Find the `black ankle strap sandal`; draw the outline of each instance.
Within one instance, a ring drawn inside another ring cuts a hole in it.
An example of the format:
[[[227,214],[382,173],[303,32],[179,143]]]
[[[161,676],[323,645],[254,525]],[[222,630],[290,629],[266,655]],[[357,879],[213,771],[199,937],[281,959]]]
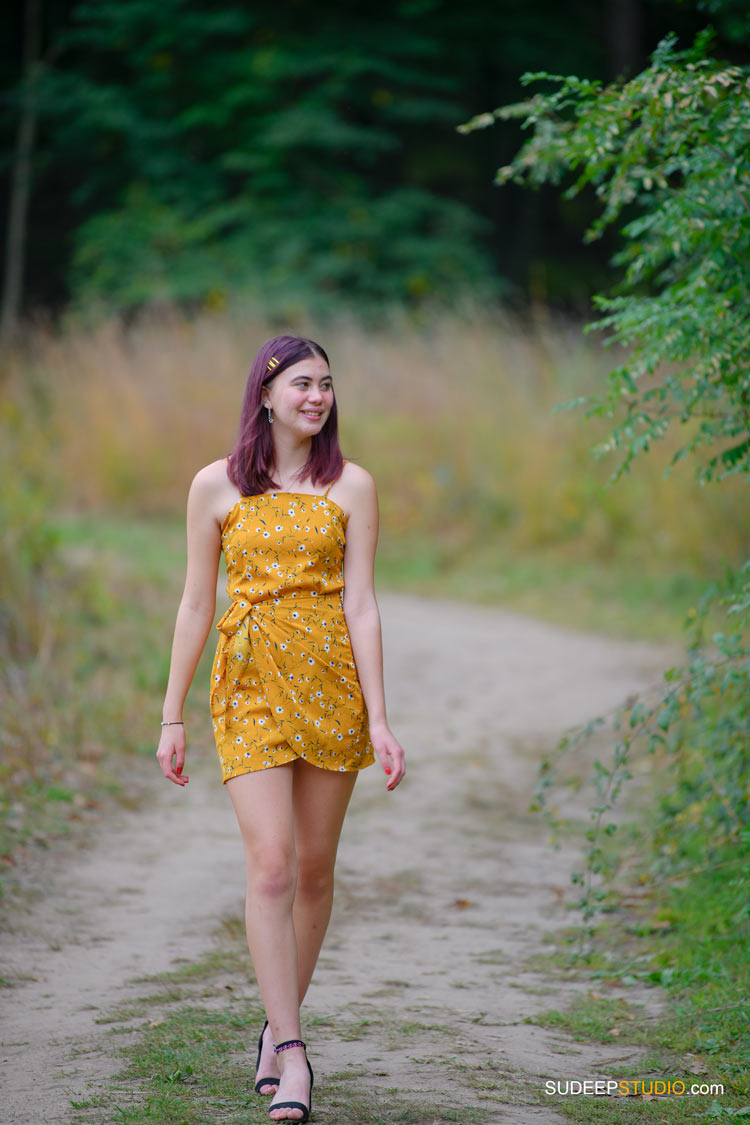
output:
[[[280,1079],[277,1077],[262,1077],[256,1079],[254,1088],[256,1092],[262,1095],[276,1093]],[[260,1064],[264,1034],[268,1024],[267,1018],[258,1041],[258,1051],[256,1065],[256,1076]],[[276,1089],[266,1091],[261,1087],[274,1085]]]
[[[300,1040],[289,1040],[274,1046],[274,1052],[278,1053],[293,1047],[302,1047],[305,1052],[305,1057],[310,1077],[310,1102],[309,1106],[297,1101],[286,1101],[273,1104],[268,1111],[280,1109],[296,1109],[302,1111],[302,1116],[298,1118],[281,1117],[270,1119],[276,1121],[285,1121],[294,1122],[298,1125],[302,1125],[309,1120],[312,1104],[312,1092],[314,1081],[313,1071],[306,1055],[306,1044]]]

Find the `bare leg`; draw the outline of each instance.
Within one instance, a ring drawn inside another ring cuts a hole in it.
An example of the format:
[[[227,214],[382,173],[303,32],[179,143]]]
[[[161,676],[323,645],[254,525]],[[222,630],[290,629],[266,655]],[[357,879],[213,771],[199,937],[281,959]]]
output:
[[[243,840],[247,873],[247,886],[245,919],[248,945],[264,1006],[269,1014],[270,1032],[266,1031],[259,1076],[279,1076],[279,1066],[272,1049],[272,1043],[300,1037],[299,1008],[298,956],[292,917],[292,905],[296,883],[296,860],[294,843],[292,789],[292,763],[239,776],[226,783],[234,806]],[[262,1089],[270,1093],[275,1089],[269,1086]]]
[[[265,1035],[259,1073],[263,1078],[282,1072],[277,1101],[295,1100],[309,1102],[309,1075],[302,1050],[293,1048],[274,1058],[270,1044],[300,1038],[299,1005],[307,990],[330,917],[333,887],[333,869],[340,830],[357,774],[326,771],[299,760],[287,765],[243,775],[227,783],[243,837],[248,877],[246,920],[248,943],[271,1031]],[[302,1115],[300,1110],[280,1110],[275,1114],[271,1105],[270,1116],[289,1119]],[[299,947],[295,929],[299,925]],[[273,1085],[262,1088],[271,1093]]]
[[[315,968],[330,918],[334,889],[334,868],[339,839],[345,815],[358,773],[327,771],[300,759],[294,765],[293,794],[296,854],[298,877],[293,909],[294,926],[298,945],[298,974],[301,1005]]]

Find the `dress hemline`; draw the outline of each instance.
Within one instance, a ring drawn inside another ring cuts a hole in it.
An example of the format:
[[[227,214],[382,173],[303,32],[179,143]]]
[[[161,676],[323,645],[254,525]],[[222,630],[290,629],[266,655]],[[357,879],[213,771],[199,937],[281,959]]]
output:
[[[328,766],[322,763],[313,761],[299,754],[285,762],[271,763],[264,765],[237,769],[222,779],[222,785],[238,777],[292,764],[299,760],[304,761],[311,765],[328,773],[358,773],[374,764],[376,760],[373,753],[371,759],[352,769]]]

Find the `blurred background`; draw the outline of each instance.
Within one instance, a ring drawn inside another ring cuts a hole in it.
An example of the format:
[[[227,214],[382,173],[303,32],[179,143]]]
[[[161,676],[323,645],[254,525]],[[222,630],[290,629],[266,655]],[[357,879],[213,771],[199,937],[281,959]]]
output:
[[[22,128],[30,167],[23,306],[27,313],[96,306],[121,312],[159,301],[216,309],[241,299],[281,316],[332,310],[342,302],[377,316],[383,305],[502,297],[521,307],[533,300],[585,315],[590,294],[606,283],[612,243],[585,250],[580,237],[591,215],[586,199],[565,203],[554,188],[533,193],[492,187],[493,173],[517,151],[521,132],[513,122],[461,137],[455,127],[473,115],[520,98],[519,76],[538,69],[606,80],[638,73],[663,34],[674,31],[685,46],[709,20],[717,29],[720,53],[735,55],[744,0],[474,0],[385,0],[377,5],[358,0],[160,0],[19,0],[3,7],[1,131],[5,194]]]
[[[2,708],[3,851],[87,816],[108,789],[122,793],[117,753],[151,755],[184,567],[183,505],[194,472],[232,447],[248,363],[266,337],[283,331],[311,335],[329,351],[340,406],[344,452],[375,473],[382,501],[380,586],[506,605],[573,626],[656,639],[675,639],[706,581],[746,558],[750,539],[739,481],[708,495],[686,469],[663,475],[675,447],[668,438],[613,489],[605,485],[615,466],[590,452],[608,428],[556,404],[598,390],[619,357],[582,332],[594,294],[612,286],[616,234],[584,246],[582,234],[596,213],[593,194],[566,201],[552,186],[534,192],[493,185],[494,172],[517,152],[524,136],[513,121],[462,136],[457,127],[474,115],[521,98],[520,75],[535,69],[607,80],[639,72],[662,35],[673,30],[686,45],[711,18],[721,56],[747,60],[735,30],[745,5],[684,0],[388,0],[376,5],[355,0],[25,0],[2,10],[2,189],[6,215],[0,380]],[[202,677],[192,694],[195,728],[209,739]]]

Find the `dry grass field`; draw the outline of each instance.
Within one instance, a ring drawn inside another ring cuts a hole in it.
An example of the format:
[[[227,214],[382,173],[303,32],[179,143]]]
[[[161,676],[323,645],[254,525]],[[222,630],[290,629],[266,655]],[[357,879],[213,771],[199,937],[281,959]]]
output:
[[[4,358],[0,388],[0,501],[2,781],[1,854],[76,822],[110,789],[121,792],[120,754],[149,753],[167,668],[169,641],[183,574],[183,510],[189,482],[198,467],[228,452],[233,442],[246,373],[256,348],[271,335],[290,330],[317,338],[329,352],[339,404],[345,455],[360,460],[376,476],[382,505],[379,587],[502,605],[566,624],[632,637],[672,640],[705,579],[749,553],[740,482],[702,491],[683,468],[663,479],[673,445],[671,437],[614,488],[604,487],[616,463],[595,460],[590,449],[606,433],[603,422],[584,420],[581,410],[553,412],[557,403],[599,388],[614,359],[576,326],[538,312],[527,321],[476,312],[367,329],[344,320],[323,329],[310,323],[278,326],[238,313],[187,315],[163,309],[129,325],[111,319],[89,327],[30,328],[18,352]],[[205,723],[203,695],[195,689],[195,714]]]

